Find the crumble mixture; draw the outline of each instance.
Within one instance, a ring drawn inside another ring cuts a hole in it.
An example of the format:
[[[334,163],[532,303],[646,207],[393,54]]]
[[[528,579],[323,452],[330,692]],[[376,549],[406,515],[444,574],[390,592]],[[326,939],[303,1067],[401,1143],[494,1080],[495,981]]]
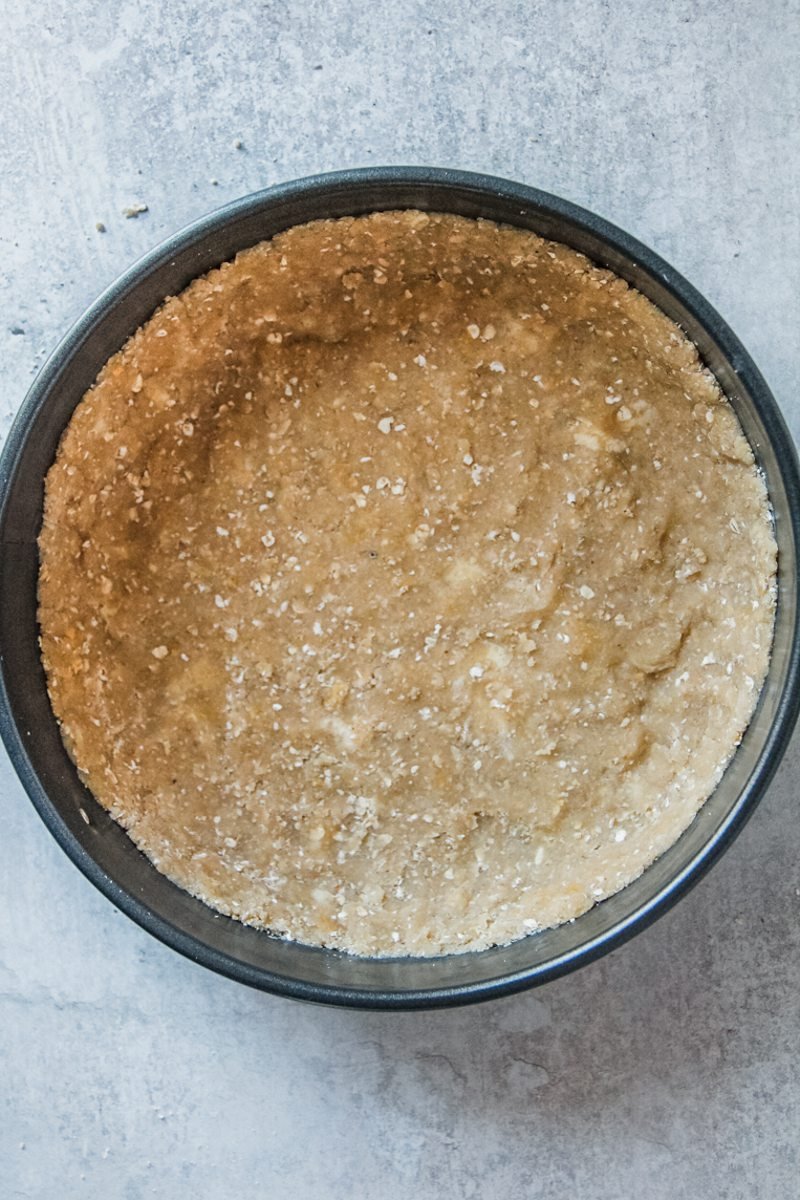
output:
[[[40,582],[42,650],[54,712],[83,781],[163,873],[219,911],[293,939],[367,955],[432,954],[487,947],[575,917],[629,882],[676,840],[713,789],[750,719],[766,671],[773,625],[776,552],[765,488],[733,411],[684,334],[636,290],[563,245],[489,222],[403,211],[298,226],[241,254],[167,301],[106,366],[73,415],[47,479]]]

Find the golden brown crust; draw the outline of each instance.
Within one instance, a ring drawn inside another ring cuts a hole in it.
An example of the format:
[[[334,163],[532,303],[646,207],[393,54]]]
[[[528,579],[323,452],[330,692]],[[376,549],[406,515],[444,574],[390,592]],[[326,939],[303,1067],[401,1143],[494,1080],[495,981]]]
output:
[[[74,414],[47,480],[40,586],[42,649],[53,706],[83,779],[163,872],[222,911],[300,940],[374,954],[478,948],[569,919],[628,882],[677,838],[712,789],[750,717],[766,669],[772,628],[775,551],[765,491],[733,412],[685,336],[643,297],[567,248],[493,223],[403,212],[301,226],[246,252],[168,301],[110,362]]]

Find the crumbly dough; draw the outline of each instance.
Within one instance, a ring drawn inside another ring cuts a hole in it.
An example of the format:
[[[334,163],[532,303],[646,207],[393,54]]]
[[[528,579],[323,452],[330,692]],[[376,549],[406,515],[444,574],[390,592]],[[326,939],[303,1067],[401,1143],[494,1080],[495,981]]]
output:
[[[47,479],[40,582],[42,649],[53,707],[83,780],[161,871],[217,909],[290,938],[368,955],[431,954],[486,947],[568,920],[625,885],[675,841],[715,786],[752,713],[767,666],[773,622],[776,551],[765,489],[732,409],[680,330],[638,292],[567,247],[494,223],[408,211],[308,224],[245,251],[168,301],[108,363],[73,415]]]

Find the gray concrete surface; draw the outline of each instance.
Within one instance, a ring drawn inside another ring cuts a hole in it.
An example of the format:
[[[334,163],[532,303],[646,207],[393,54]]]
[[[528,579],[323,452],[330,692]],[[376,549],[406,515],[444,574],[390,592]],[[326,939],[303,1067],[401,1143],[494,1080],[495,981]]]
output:
[[[121,917],[69,864],[35,816],[4,756],[0,764],[0,1190],[2,1198],[249,1198],[572,1197],[591,1200],[798,1196],[800,988],[800,744],[797,740],[767,798],[736,846],[697,890],[657,926],[596,966],[525,996],[462,1012],[385,1016],[312,1009],[247,991],[178,958]],[[798,330],[800,326],[800,70],[800,8],[795,0],[664,0],[398,3],[106,2],[83,0],[2,0],[0,416],[5,429],[46,352],[98,291],[158,239],[222,202],[272,182],[347,164],[430,163],[476,168],[530,182],[592,207],[655,246],[707,294],[748,344],[800,433]],[[137,220],[121,216],[137,200],[150,206]]]

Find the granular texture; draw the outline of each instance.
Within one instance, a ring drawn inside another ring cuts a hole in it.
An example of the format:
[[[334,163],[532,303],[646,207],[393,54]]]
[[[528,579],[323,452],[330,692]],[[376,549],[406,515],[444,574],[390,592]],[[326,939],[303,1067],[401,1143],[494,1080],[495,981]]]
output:
[[[564,246],[494,223],[408,211],[308,224],[241,253],[167,302],[110,361],[74,413],[47,479],[40,582],[42,647],[52,703],[69,751],[89,788],[162,872],[219,910],[297,940],[370,955],[429,954],[487,947],[572,918],[632,880],[679,836],[715,786],[752,713],[767,667],[773,622],[776,550],[764,486],[732,409],[684,334],[636,290]]]

